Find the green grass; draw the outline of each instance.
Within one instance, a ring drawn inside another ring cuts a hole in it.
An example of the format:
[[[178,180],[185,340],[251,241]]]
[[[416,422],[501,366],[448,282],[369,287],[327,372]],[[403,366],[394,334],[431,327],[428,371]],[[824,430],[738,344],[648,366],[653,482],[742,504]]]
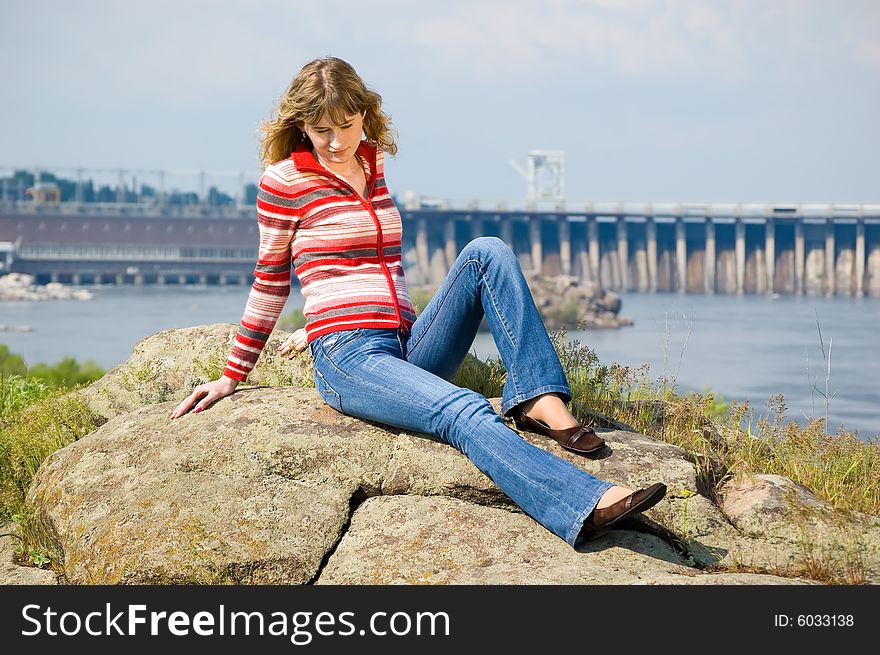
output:
[[[0,343],[0,521],[24,515],[24,499],[34,475],[42,462],[55,451],[80,438],[97,427],[97,421],[83,401],[69,392],[102,377],[105,372],[90,361],[81,364],[68,356],[55,365],[40,364],[29,368],[21,356],[10,352],[6,345]]]
[[[0,422],[0,523],[11,520],[17,524],[21,542],[17,550],[17,558],[20,563],[43,567],[52,562],[47,554],[50,541],[33,518],[32,508],[27,507],[26,496],[37,470],[51,454],[95,430],[103,420],[93,415],[90,409],[80,397],[70,392],[79,387],[51,389],[44,384],[16,376],[3,376],[0,380],[0,397],[5,411]]]
[[[420,315],[432,298],[435,292],[423,287],[414,287],[409,289],[409,294],[416,314]]]
[[[26,378],[19,375],[7,375],[0,370],[0,429],[10,420],[28,406],[48,395],[52,390],[46,383],[40,380]]]
[[[491,358],[485,362],[481,361],[472,354],[468,354],[451,381],[458,386],[470,389],[479,393],[488,398],[501,396],[504,383],[506,379],[506,371],[500,358]]]
[[[301,309],[296,309],[282,315],[277,321],[276,328],[290,332],[292,332],[305,326],[306,322],[305,316]]]
[[[49,388],[56,388],[89,383],[98,379],[103,376],[105,371],[92,360],[88,360],[82,363],[71,357],[66,357],[55,364],[39,363],[30,367],[21,356],[10,352],[8,346],[0,343],[0,375],[7,376],[18,376],[43,381]]]
[[[99,426],[100,420],[94,416],[84,401],[75,394],[69,393],[70,389],[55,389],[3,421],[5,425],[0,429],[0,522],[24,513],[26,493],[38,468],[48,456],[57,450],[81,438]]]

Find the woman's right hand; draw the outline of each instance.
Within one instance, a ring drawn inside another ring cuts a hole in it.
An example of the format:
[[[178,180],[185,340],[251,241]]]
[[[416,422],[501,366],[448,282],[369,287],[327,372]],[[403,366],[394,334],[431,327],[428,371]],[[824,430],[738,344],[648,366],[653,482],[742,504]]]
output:
[[[233,393],[239,383],[235,380],[222,375],[219,379],[203,384],[196,386],[191,394],[174,408],[174,410],[169,414],[168,418],[173,419],[177,418],[188,412],[195,404],[195,413],[199,412],[208,407],[218,400]]]
[[[277,351],[279,355],[286,355],[288,359],[293,359],[296,354],[307,347],[307,340],[305,328],[301,328],[294,331],[282,344],[277,347]]]

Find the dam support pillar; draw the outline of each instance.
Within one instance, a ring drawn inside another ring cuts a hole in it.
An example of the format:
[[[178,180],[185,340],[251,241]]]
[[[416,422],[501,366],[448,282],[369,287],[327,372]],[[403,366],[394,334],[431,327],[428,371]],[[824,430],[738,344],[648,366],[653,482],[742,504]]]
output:
[[[559,220],[558,227],[558,235],[560,247],[560,263],[562,275],[571,275],[572,267],[572,257],[570,231],[570,225],[566,217],[562,216]]]
[[[529,216],[529,237],[531,249],[532,270],[537,275],[541,275],[543,267],[542,243],[541,238],[541,220],[539,216]]]
[[[448,217],[444,224],[444,245],[447,271],[452,268],[458,253],[456,238],[456,221],[454,217]]]
[[[598,223],[596,217],[589,217],[587,226],[588,230],[588,242],[591,278],[593,282],[601,285],[600,274],[600,254],[598,232]]]
[[[430,261],[428,245],[428,241],[427,218],[419,218],[417,221],[416,244],[416,253],[418,262],[418,266],[423,275],[427,276],[430,269]]]
[[[512,251],[514,248],[512,219],[508,216],[502,216],[500,223],[500,237],[508,246]]]
[[[484,236],[485,232],[483,222],[483,218],[478,216],[472,216],[470,219],[470,235],[471,240]]]
[[[656,223],[653,217],[648,217],[646,223],[646,249],[648,278],[648,289],[650,293],[656,293],[657,289],[657,228]]]
[[[766,273],[767,277],[766,284],[767,293],[772,295],[775,290],[774,279],[775,281],[775,224],[773,218],[768,218],[765,225],[765,244],[766,266]]]
[[[617,219],[616,227],[617,231],[617,246],[618,254],[619,278],[621,282],[621,289],[623,292],[630,290],[629,270],[628,243],[628,232],[626,219],[622,216]]]
[[[827,296],[833,296],[835,292],[835,225],[833,220],[829,219],[826,224],[825,255],[825,275],[826,279],[825,292]]]
[[[856,297],[862,297],[864,294],[864,283],[866,259],[865,238],[865,224],[864,219],[858,219],[856,226],[856,240],[855,263],[855,293]]]
[[[799,219],[795,223],[794,229],[795,233],[795,295],[803,295],[805,291],[804,285],[805,273],[805,248],[804,225],[803,220]]]
[[[687,289],[687,261],[686,238],[686,226],[683,218],[680,217],[676,219],[675,227],[676,235],[676,249],[677,293],[685,293]]]
[[[704,293],[709,294],[714,294],[715,290],[716,252],[715,237],[715,226],[711,218],[707,218],[705,229],[705,245],[704,280]]]
[[[741,296],[744,292],[745,270],[745,225],[742,218],[737,218],[735,225],[735,249],[736,271],[736,293]]]

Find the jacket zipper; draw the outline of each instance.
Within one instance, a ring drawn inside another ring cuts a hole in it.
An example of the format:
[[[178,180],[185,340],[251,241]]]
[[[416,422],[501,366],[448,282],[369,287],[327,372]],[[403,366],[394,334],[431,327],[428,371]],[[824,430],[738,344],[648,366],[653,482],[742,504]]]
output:
[[[325,175],[329,174],[336,180],[352,191],[373,219],[377,230],[377,253],[381,267],[385,276],[394,304],[395,314],[399,329],[404,333],[408,332],[403,321],[399,305],[399,299],[389,270],[384,257],[383,237],[381,224],[370,203],[357,192],[347,181],[325,169],[312,166],[299,167],[299,170],[311,170]],[[376,176],[374,172],[367,193],[367,198],[372,199]]]

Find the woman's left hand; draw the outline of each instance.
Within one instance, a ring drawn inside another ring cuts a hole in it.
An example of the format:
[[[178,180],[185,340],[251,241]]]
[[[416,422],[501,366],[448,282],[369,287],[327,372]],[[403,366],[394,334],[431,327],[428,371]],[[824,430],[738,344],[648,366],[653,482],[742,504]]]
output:
[[[307,345],[306,333],[304,328],[302,328],[297,330],[282,343],[277,349],[277,353],[281,355],[287,355],[288,359],[292,359],[297,353],[305,349]]]

